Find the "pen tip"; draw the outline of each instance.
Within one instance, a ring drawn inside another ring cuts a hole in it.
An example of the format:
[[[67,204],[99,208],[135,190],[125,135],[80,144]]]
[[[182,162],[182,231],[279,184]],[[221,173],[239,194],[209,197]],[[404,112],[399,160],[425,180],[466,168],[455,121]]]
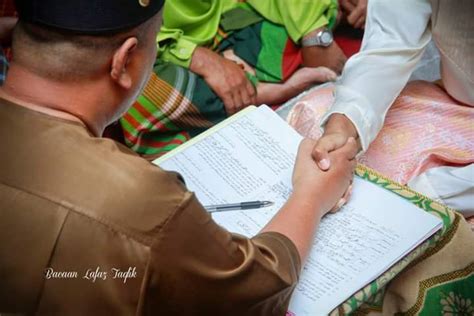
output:
[[[268,201],[264,201],[263,204],[265,207],[272,206],[274,205],[274,202]]]

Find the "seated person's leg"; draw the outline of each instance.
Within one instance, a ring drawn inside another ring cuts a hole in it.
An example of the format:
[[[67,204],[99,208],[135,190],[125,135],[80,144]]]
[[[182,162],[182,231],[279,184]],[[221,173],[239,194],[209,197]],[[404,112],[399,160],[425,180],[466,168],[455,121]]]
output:
[[[305,67],[297,70],[287,79],[279,83],[259,82],[255,85],[257,91],[255,104],[261,104],[274,105],[281,104],[305,91],[316,84],[335,80],[337,77],[336,73],[328,68],[324,67],[310,68],[312,67]],[[256,73],[255,69],[242,59],[236,55],[233,50],[228,50],[223,53],[223,56],[227,59],[233,61],[240,66],[241,66],[244,71],[252,76],[256,76]]]
[[[200,47],[195,50],[189,70],[173,64],[159,61],[145,91],[121,121],[127,145],[140,154],[152,159],[169,151],[248,105],[265,103],[271,105],[280,104],[300,93],[314,84],[335,79],[335,74],[328,69],[300,69],[301,58],[295,45],[291,45],[287,33],[283,27],[263,22],[234,33],[219,45],[218,50],[221,54],[210,49]]]
[[[222,102],[206,83],[203,78],[196,75],[187,69],[175,65],[171,63],[158,63],[154,68],[151,78],[142,94],[131,108],[120,121],[123,131],[126,144],[136,152],[148,159],[159,157],[226,118],[227,116]]]

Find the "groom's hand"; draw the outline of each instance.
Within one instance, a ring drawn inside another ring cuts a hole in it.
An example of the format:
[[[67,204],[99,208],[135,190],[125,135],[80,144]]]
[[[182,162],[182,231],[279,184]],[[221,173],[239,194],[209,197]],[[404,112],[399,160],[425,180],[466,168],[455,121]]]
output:
[[[331,164],[330,153],[343,147],[348,141],[350,137],[354,138],[357,142],[358,149],[360,150],[361,148],[357,131],[355,127],[349,119],[344,114],[332,114],[326,124],[323,136],[318,140],[313,150],[312,155],[313,158],[316,162],[321,170],[326,171],[331,168]],[[357,155],[356,151],[353,158]]]

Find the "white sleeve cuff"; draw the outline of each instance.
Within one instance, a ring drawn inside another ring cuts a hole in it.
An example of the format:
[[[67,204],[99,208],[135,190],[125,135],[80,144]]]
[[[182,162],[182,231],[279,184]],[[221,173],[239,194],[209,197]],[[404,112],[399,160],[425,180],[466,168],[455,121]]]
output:
[[[359,136],[363,152],[367,151],[370,144],[376,137],[383,123],[379,117],[373,112],[372,108],[365,97],[350,89],[340,85],[336,86],[335,101],[327,113],[322,118],[320,124],[321,129],[323,129],[332,114],[343,114],[352,122],[356,129]]]

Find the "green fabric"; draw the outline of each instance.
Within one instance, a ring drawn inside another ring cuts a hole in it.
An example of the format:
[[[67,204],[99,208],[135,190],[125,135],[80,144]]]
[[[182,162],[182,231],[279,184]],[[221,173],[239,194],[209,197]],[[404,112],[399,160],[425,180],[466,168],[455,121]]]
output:
[[[220,23],[221,28],[226,32],[242,29],[248,26],[255,24],[264,20],[262,16],[252,10],[247,10],[241,7],[237,7],[222,14],[222,17]]]
[[[427,292],[423,307],[419,313],[420,316],[429,316],[438,314],[441,312],[445,315],[449,314],[456,315],[474,315],[474,288],[471,287],[474,283],[474,275],[467,276],[468,277],[439,285],[429,289]]]
[[[160,58],[164,61],[168,61],[184,67],[189,67],[190,61],[196,45],[207,46],[211,44],[218,31],[222,14],[241,5],[235,0],[168,0],[164,6],[163,25],[157,39],[160,49]],[[296,43],[306,34],[335,20],[337,13],[337,0],[294,0],[290,1],[284,0],[249,0],[245,2],[257,11],[262,17],[276,24],[284,26],[292,40]]]
[[[284,52],[286,45],[286,41],[276,40],[279,38],[288,38],[288,34],[285,29],[271,23],[263,23],[261,31],[261,36],[264,47],[260,53],[260,57],[255,67],[257,76],[260,81],[277,83],[283,80],[282,58],[274,58],[274,52]]]

